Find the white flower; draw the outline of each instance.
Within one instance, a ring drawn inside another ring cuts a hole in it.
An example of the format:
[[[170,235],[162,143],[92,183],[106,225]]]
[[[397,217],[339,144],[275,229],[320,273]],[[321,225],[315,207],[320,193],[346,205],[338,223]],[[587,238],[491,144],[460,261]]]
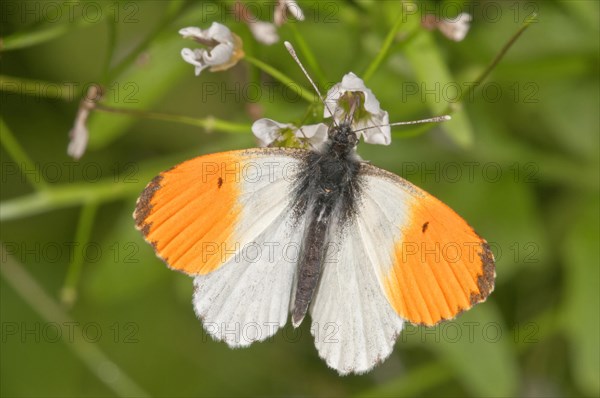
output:
[[[269,22],[259,21],[255,21],[253,22],[248,22],[248,26],[256,40],[262,43],[267,45],[271,45],[279,41],[279,36],[276,29],[275,25]]]
[[[299,6],[295,0],[279,0],[275,6],[274,17],[274,21],[277,26],[282,26],[286,22],[287,18],[286,12],[289,12],[296,20],[303,21],[304,19],[304,15],[302,10]]]
[[[67,150],[67,154],[77,160],[82,157],[86,150],[89,137],[89,132],[86,125],[90,112],[95,108],[96,102],[102,97],[102,91],[100,87],[96,85],[89,86],[86,96],[82,100],[80,104],[73,128],[69,131],[69,139],[70,139]]]
[[[89,133],[86,124],[87,119],[89,114],[89,110],[83,109],[80,108],[76,117],[75,123],[69,134],[69,139],[70,139],[67,150],[67,154],[76,160],[79,160],[85,152],[88,143]]]
[[[456,17],[451,19],[449,18],[444,18],[439,20],[433,15],[427,15],[422,19],[422,24],[426,29],[432,30],[436,28],[445,36],[449,39],[458,42],[463,40],[466,36],[470,28],[470,23],[472,19],[471,15],[463,12]]]
[[[244,56],[241,39],[236,35],[231,32],[229,28],[217,22],[213,22],[209,29],[205,30],[195,27],[182,28],[179,32],[184,38],[191,38],[208,47],[208,49],[194,49],[184,48],[181,52],[182,58],[187,62],[195,66],[195,73],[197,77],[205,68],[210,67],[210,71],[220,71],[225,70],[233,66]]]
[[[342,82],[335,85],[328,91],[325,101],[324,117],[329,117],[334,116],[335,121],[339,123],[350,121],[354,130],[366,129],[357,134],[362,135],[365,143],[388,145],[391,143],[391,132],[389,124],[389,117],[388,113],[380,108],[380,103],[375,97],[372,91],[366,87],[362,79],[358,78],[354,73],[350,72],[343,77]]]
[[[252,131],[259,141],[259,146],[263,147],[272,146],[284,146],[301,147],[305,148],[312,145],[317,145],[326,141],[327,139],[328,126],[322,123],[311,125],[303,126],[299,128],[290,123],[280,123],[271,119],[263,118],[254,122],[252,126]]]
[[[259,141],[259,146],[264,147],[268,146],[275,141],[281,136],[283,131],[295,129],[295,126],[288,124],[283,124],[267,118],[263,118],[255,121],[252,126],[252,131],[255,136]]]
[[[324,142],[328,139],[328,134],[329,126],[323,123],[316,124],[303,126],[298,129],[294,132],[295,135],[299,140],[306,139],[310,145],[317,145]]]
[[[458,42],[463,40],[466,36],[469,30],[470,26],[470,22],[472,19],[471,15],[463,12],[453,19],[442,19],[438,25],[439,31],[443,33],[447,38]]]
[[[277,33],[277,27],[273,24],[269,22],[259,20],[253,13],[249,7],[238,0],[233,7],[233,10],[237,19],[246,23],[255,39],[259,42],[267,45],[271,45],[279,41],[279,36]]]

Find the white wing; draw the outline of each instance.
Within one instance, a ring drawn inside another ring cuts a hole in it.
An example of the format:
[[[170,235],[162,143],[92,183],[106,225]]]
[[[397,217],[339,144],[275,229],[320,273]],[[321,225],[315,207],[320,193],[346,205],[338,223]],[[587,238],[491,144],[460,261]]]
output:
[[[353,222],[343,227],[333,226],[330,237],[331,241],[319,286],[311,308],[312,330],[319,355],[333,368],[342,374],[367,372],[390,355],[404,322],[390,304],[385,294],[384,275],[393,266],[393,253],[389,245],[400,235],[400,228],[407,216],[407,209],[405,205],[414,194],[387,180],[379,180],[367,175],[362,175],[361,199]],[[365,165],[363,169],[372,170],[372,166]]]
[[[369,254],[378,248],[372,246],[364,231],[355,224],[349,227],[338,240],[331,241],[318,289],[312,303],[311,312],[312,324],[311,328],[319,354],[328,365],[342,374],[367,372],[390,355],[397,337],[403,326],[403,321],[389,304],[380,285],[377,268]]]
[[[235,247],[229,249],[232,254],[222,253],[228,259],[216,271],[194,277],[195,292],[193,302],[196,314],[203,320],[204,327],[209,334],[233,347],[247,346],[256,341],[262,341],[274,335],[278,329],[284,326],[287,320],[301,241],[304,231],[303,221],[295,221],[291,208],[293,197],[291,190],[299,164],[301,152],[275,149],[266,149],[251,151],[251,158],[242,168],[241,194],[238,200],[241,204],[242,213],[234,235],[238,237]]]
[[[264,231],[247,246],[248,250],[243,250],[214,272],[194,278],[195,293],[193,301],[196,314],[202,319],[206,331],[215,338],[223,341],[233,348],[247,346],[256,341],[262,341],[274,335],[278,329],[286,324],[297,265],[298,254],[305,225],[293,225],[291,212],[281,214],[264,227]]]
[[[398,222],[403,218],[402,199],[402,190],[393,190],[392,184],[370,184],[367,178],[356,218],[346,226],[332,225],[329,244],[320,282],[311,307],[312,331],[319,354],[328,365],[342,374],[367,372],[391,354],[397,337],[403,327],[403,321],[389,303],[383,287],[382,277],[386,269],[390,267],[392,255],[385,243],[398,235]]]

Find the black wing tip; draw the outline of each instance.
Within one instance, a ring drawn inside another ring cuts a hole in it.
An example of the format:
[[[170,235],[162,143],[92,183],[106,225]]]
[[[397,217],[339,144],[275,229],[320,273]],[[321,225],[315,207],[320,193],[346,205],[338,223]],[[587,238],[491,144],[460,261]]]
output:
[[[477,280],[478,292],[471,295],[470,299],[471,305],[474,305],[485,300],[491,293],[494,290],[496,273],[495,270],[495,259],[488,243],[484,240],[481,246],[482,250],[480,254],[479,253],[482,263],[482,274],[478,276]]]
[[[137,201],[133,216],[135,223],[137,229],[141,231],[144,236],[148,235],[151,224],[146,222],[147,218],[152,211],[153,206],[151,202],[154,195],[161,187],[160,183],[163,178],[162,174],[155,176],[152,180],[144,189]]]

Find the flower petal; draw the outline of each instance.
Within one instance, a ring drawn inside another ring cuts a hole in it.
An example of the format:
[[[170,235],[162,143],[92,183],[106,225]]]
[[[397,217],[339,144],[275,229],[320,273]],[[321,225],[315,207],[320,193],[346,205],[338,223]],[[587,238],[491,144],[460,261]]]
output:
[[[233,43],[233,39],[232,34],[229,28],[217,22],[213,22],[209,29],[203,30],[197,27],[188,27],[180,29],[179,32],[185,39],[190,38],[198,41],[204,44],[207,44],[211,42],[226,43]]]
[[[328,140],[328,134],[329,126],[323,123],[318,124],[310,125],[303,126],[297,129],[295,133],[296,137],[300,139],[308,139],[308,143],[315,145],[320,144]]]
[[[369,129],[356,133],[360,136],[362,135],[365,143],[388,145],[391,143],[391,130],[389,124],[389,116],[387,112],[381,109],[380,104],[371,90],[365,86],[364,81],[351,72],[344,75],[341,82],[333,86],[328,92],[325,101],[326,105],[324,112],[324,117],[331,117],[333,112],[335,121],[342,121],[347,120],[348,106],[346,102],[355,100],[354,96],[361,93],[364,99],[364,103],[360,104],[353,114],[352,127],[354,130]],[[345,93],[349,93],[350,97],[346,96]]]
[[[252,131],[255,136],[259,141],[259,145],[262,147],[266,147],[272,143],[280,137],[283,130],[290,129],[295,129],[294,125],[280,123],[268,118],[263,118],[255,121],[252,126]]]
[[[187,27],[179,30],[179,34],[181,34],[182,35],[184,39],[192,38],[193,39],[199,38],[206,39],[204,31],[197,27]]]
[[[231,30],[228,27],[217,22],[213,22],[211,26],[208,30],[208,34],[210,39],[214,40],[220,43],[226,43],[233,44],[233,38]]]
[[[96,102],[100,100],[102,96],[102,88],[98,85],[91,85],[88,90],[85,97],[80,103],[73,128],[69,131],[69,137],[70,139],[67,150],[68,155],[78,160],[82,157],[85,152],[89,138],[89,132],[86,124],[90,113],[96,107]]]
[[[371,90],[365,86],[364,81],[358,77],[351,71],[342,78],[342,82],[334,85],[328,92],[325,100],[326,106],[324,110],[324,117],[332,117],[330,110],[336,113],[336,118],[338,115],[337,109],[338,107],[337,102],[342,95],[347,92],[362,92],[366,102],[362,105],[367,112],[374,114],[381,112],[380,104]]]
[[[185,38],[192,38],[207,47],[207,49],[197,49],[193,50],[186,48],[181,51],[182,58],[187,62],[195,66],[195,73],[197,77],[205,68],[210,67],[210,71],[220,71],[228,69],[235,65],[244,55],[242,48],[242,43],[238,36],[232,33],[228,27],[217,22],[213,22],[209,29],[205,30],[195,27],[189,27],[180,29],[179,33]]]
[[[324,100],[325,104],[324,111],[324,117],[327,118],[333,116],[332,112],[336,112],[338,107],[337,103],[342,94],[343,94],[340,83],[337,83],[329,89]]]
[[[303,21],[305,18],[302,10],[299,6],[295,0],[286,0],[285,3],[287,9],[290,13],[296,20]]]
[[[68,146],[67,150],[67,154],[77,160],[78,160],[82,157],[86,150],[89,137],[89,133],[86,124],[87,119],[89,112],[88,110],[81,110],[78,114],[74,125],[72,130],[70,130],[69,135],[70,140]]]
[[[472,19],[471,15],[463,12],[453,19],[444,19],[438,23],[438,29],[449,39],[455,41],[462,41],[466,36],[470,28],[470,22]]]
[[[181,55],[184,61],[195,66],[202,66],[201,59],[202,61],[202,54],[205,50],[199,49],[194,50],[187,48],[185,48],[181,50]]]
[[[212,49],[208,51],[203,51],[202,58],[207,65],[219,65],[227,63],[231,58],[233,54],[233,46],[229,44],[219,44]]]
[[[391,142],[391,129],[389,125],[389,113],[383,110],[380,114],[366,122],[364,127],[372,127],[368,129],[360,132],[363,136],[364,142],[370,144],[389,145]]]
[[[252,33],[256,40],[262,43],[267,45],[271,45],[279,41],[279,35],[277,34],[277,30],[274,24],[268,22],[260,21],[250,22],[249,21],[248,25]]]
[[[365,86],[364,81],[355,75],[354,73],[350,72],[343,77],[341,84],[342,90],[344,91],[363,92],[365,99],[364,107],[369,113],[378,114],[381,110],[379,101],[376,99],[373,93],[370,89]]]
[[[287,20],[287,11],[297,20],[302,21],[305,19],[304,14],[302,10],[299,6],[296,1],[292,0],[279,0],[275,7],[273,18],[275,25],[282,26]]]
[[[192,50],[187,48],[183,48],[181,52],[182,57],[184,61],[191,64],[195,66],[195,75],[197,76],[206,68],[211,65],[204,61],[206,50],[202,49],[198,49]]]

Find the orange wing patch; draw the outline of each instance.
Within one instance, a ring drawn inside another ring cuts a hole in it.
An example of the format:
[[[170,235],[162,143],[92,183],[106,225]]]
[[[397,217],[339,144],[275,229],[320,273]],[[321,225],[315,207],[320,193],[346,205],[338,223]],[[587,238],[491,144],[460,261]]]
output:
[[[234,229],[239,219],[241,210],[237,201],[241,189],[240,172],[244,158],[234,151],[203,156],[182,163],[160,174],[147,186],[138,200],[134,214],[137,228],[141,230],[146,240],[153,246],[156,253],[169,267],[192,275],[205,274],[215,270],[229,258],[232,254],[235,243]]]
[[[493,289],[495,274],[494,258],[485,240],[478,236],[468,224],[450,208],[431,195],[423,192],[424,197],[416,199],[409,206],[409,223],[402,228],[403,238],[395,244],[394,251],[395,261],[385,280],[386,294],[390,302],[400,316],[414,324],[433,325],[441,321],[453,318],[461,312],[486,299]]]

